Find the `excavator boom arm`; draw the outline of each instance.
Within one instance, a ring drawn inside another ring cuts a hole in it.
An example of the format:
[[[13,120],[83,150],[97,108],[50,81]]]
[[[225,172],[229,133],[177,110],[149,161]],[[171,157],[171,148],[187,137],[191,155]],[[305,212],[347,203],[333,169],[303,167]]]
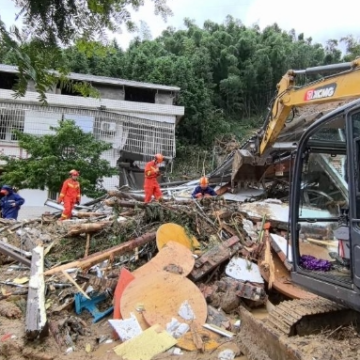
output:
[[[282,78],[277,86],[278,94],[271,109],[269,119],[265,128],[258,151],[260,156],[276,141],[285,123],[293,108],[315,104],[319,104],[344,99],[348,99],[360,97],[360,58],[350,63],[343,63],[317,67],[304,70],[289,70]],[[334,71],[336,70],[348,70],[338,74],[324,78],[316,82],[297,89],[295,87],[295,79],[296,75],[304,75],[308,74]]]

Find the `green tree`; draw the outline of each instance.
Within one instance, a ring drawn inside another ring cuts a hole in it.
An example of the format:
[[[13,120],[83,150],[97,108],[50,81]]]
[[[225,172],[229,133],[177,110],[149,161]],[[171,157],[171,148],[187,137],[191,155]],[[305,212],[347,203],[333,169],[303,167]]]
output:
[[[297,34],[295,29],[284,31],[275,23],[261,30],[258,26],[247,27],[239,20],[228,15],[223,23],[205,22],[202,27],[190,18],[184,19],[185,29],[179,30],[169,26],[157,39],[150,40],[150,36],[144,35],[147,31],[145,26],[139,34],[125,52],[115,43],[105,44],[80,38],[71,46],[60,52],[58,58],[47,55],[48,63],[55,63],[54,67],[64,66],[65,70],[162,84],[179,86],[181,90],[175,100],[177,104],[185,106],[185,118],[177,125],[178,156],[182,147],[191,144],[206,148],[213,143],[214,138],[230,132],[234,133],[239,137],[244,136],[244,130],[260,124],[270,101],[276,92],[276,85],[288,69],[299,69],[351,60],[360,54],[358,40],[350,36],[340,40],[346,46],[346,53],[344,57],[339,49],[339,42],[335,39],[330,40],[324,45],[313,42],[312,38],[301,33]],[[297,85],[308,83],[319,78],[319,76],[297,76]],[[6,63],[14,63],[14,55],[2,51],[0,46],[0,54]],[[30,74],[41,74],[41,70]]]
[[[101,178],[104,177],[109,177],[116,174],[116,169],[111,167],[108,161],[101,158],[101,154],[105,151],[111,149],[112,145],[102,141],[96,140],[92,134],[83,132],[80,127],[76,126],[73,120],[59,121],[59,127],[49,127],[54,133],[41,136],[32,135],[16,131],[17,136],[20,148],[26,151],[28,158],[24,159],[17,159],[10,156],[0,156],[6,163],[1,179],[2,183],[7,183],[21,188],[38,189],[44,190],[46,188],[54,192],[60,191],[62,183],[68,176],[68,172],[72,169],[78,169],[81,175],[79,179],[81,185],[82,193],[90,197],[95,197],[104,191]]]

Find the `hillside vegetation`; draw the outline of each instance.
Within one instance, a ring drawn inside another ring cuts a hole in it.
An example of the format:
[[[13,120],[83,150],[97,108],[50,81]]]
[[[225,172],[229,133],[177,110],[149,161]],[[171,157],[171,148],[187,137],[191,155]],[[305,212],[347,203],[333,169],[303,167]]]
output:
[[[176,103],[185,106],[186,114],[177,131],[177,156],[182,160],[202,163],[203,155],[196,158],[192,154],[207,151],[209,160],[215,139],[219,143],[234,136],[239,141],[261,124],[269,103],[275,93],[276,85],[288,68],[297,69],[352,60],[360,54],[360,45],[352,35],[342,39],[329,39],[325,45],[314,43],[311,37],[299,34],[294,30],[286,32],[274,24],[261,30],[256,26],[245,27],[240,20],[228,15],[222,24],[207,21],[201,27],[189,19],[184,19],[185,29],[180,31],[170,27],[165,30],[160,37],[152,40],[150,32],[145,25],[126,51],[122,50],[115,41],[106,46],[95,42],[85,44],[81,42],[62,51],[59,57],[53,59],[55,69],[60,63],[69,71],[178,86],[182,89]],[[14,63],[13,53],[0,51],[0,62],[10,64]],[[340,45],[347,50],[344,55],[339,49]]]

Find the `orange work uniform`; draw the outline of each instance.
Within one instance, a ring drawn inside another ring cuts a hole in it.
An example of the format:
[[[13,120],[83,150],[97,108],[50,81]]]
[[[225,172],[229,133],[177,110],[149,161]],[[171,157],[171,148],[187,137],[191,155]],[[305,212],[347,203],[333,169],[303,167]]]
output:
[[[80,203],[81,194],[80,189],[80,183],[77,181],[72,179],[72,178],[68,178],[70,179],[65,180],[62,187],[58,201],[60,202],[64,202],[64,209],[61,218],[63,220],[71,218],[72,212],[73,209],[76,203]]]
[[[162,194],[157,178],[159,175],[159,169],[157,165],[154,160],[151,161],[147,163],[146,162],[144,173],[145,177],[144,182],[144,186],[145,198],[143,202],[148,203],[151,201],[153,194],[156,200],[162,198]]]

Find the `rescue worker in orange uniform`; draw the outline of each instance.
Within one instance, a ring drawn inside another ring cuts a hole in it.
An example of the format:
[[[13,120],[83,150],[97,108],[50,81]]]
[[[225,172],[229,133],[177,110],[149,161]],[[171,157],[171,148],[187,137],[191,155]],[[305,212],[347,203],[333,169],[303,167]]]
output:
[[[156,200],[162,200],[162,194],[157,178],[160,174],[158,165],[163,162],[163,154],[156,154],[153,160],[147,163],[146,162],[144,173],[144,188],[145,196],[144,203],[149,203],[154,195]]]
[[[199,199],[205,198],[208,197],[217,196],[217,193],[209,186],[209,182],[207,178],[205,177],[201,177],[199,185],[194,190],[192,194],[192,198]]]
[[[80,184],[77,179],[78,179],[79,173],[77,170],[72,170],[69,172],[70,178],[64,181],[58,200],[59,204],[63,202],[64,204],[64,209],[60,220],[70,219],[72,215],[72,211],[75,205],[76,204],[80,205],[81,193],[80,188]]]

